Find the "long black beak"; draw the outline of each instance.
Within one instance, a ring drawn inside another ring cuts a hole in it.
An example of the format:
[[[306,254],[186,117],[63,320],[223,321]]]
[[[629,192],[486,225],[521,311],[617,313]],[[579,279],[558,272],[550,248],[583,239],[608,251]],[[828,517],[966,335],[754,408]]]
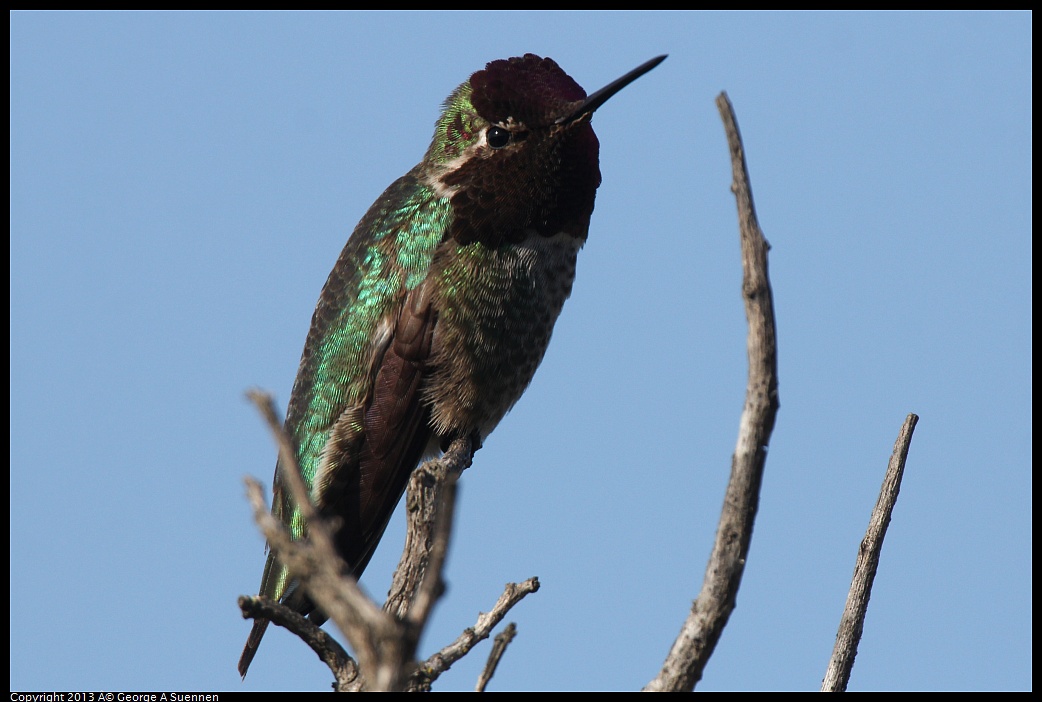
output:
[[[661,55],[646,62],[587,97],[573,112],[557,120],[558,125],[572,122],[588,114],[592,113],[623,88],[641,76],[653,69],[666,59],[668,55]]]

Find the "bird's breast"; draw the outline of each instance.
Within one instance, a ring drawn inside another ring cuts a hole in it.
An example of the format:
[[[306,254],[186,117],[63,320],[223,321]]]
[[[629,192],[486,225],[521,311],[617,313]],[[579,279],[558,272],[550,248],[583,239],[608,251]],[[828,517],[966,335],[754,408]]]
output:
[[[434,430],[440,436],[478,431],[484,439],[527,388],[547,348],[555,322],[571,290],[581,239],[562,233],[549,237],[532,232],[519,243],[489,247],[479,243],[449,247],[435,255],[430,271],[435,284],[434,305],[438,314],[424,399],[431,405]]]

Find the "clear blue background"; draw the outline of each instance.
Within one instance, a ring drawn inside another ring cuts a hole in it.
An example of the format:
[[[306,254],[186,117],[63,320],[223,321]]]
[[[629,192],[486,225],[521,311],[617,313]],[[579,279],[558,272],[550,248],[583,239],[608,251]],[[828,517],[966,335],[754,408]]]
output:
[[[11,689],[197,690],[328,689],[330,674],[310,651],[283,631],[270,631],[244,684],[234,667],[250,625],[239,617],[235,597],[258,588],[264,549],[243,496],[244,474],[270,483],[276,451],[243,390],[264,386],[285,406],[318,292],[357,219],[389,183],[420,160],[445,95],[489,60],[532,52],[553,57],[590,92],[660,52],[671,57],[596,113],[603,180],[574,290],[536,380],[466,472],[448,575],[450,587],[422,647],[427,654],[449,642],[495,602],[505,583],[538,574],[544,587],[511,612],[520,630],[492,683],[493,689],[635,690],[655,675],[698,589],[717,520],[743,400],[746,357],[736,219],[727,149],[713,97],[727,89],[743,132],[760,221],[769,240],[780,347],[781,409],[770,449],[759,517],[738,604],[699,689],[817,689],[828,659],[858,548],[899,427],[909,411],[921,415],[852,678],[851,689],[1031,689],[1032,18],[1030,14],[555,14],[16,13],[11,15]],[[398,513],[362,584],[382,599],[401,549],[402,516]],[[488,643],[436,683],[440,690],[471,689],[488,650]]]

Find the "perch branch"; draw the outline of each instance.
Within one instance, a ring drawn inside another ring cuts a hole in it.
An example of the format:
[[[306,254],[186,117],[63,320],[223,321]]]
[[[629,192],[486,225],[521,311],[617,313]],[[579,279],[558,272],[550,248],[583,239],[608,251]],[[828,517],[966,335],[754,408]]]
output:
[[[476,437],[454,440],[441,458],[425,462],[410,477],[407,494],[407,531],[405,544],[399,564],[395,572],[384,609],[400,620],[427,619],[434,598],[440,595],[443,588],[441,572],[447,550],[455,504],[456,482],[464,470],[469,467],[479,444]],[[437,577],[421,589],[428,571]]]

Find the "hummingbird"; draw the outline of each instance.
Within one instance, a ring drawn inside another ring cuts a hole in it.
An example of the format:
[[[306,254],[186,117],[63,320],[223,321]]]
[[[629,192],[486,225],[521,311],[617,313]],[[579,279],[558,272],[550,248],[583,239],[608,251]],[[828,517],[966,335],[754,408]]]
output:
[[[577,254],[587,238],[596,191],[600,183],[599,143],[591,125],[592,114],[617,92],[667,58],[658,55],[589,96],[553,59],[528,54],[489,63],[448,95],[424,160],[386,189],[356,226],[326,282],[315,309],[288,406],[284,429],[295,448],[302,475],[319,514],[336,519],[335,547],[356,578],[364,571],[407,484],[411,472],[425,456],[435,455],[457,437],[475,436],[482,442],[523,394],[545,354],[555,322],[573,286]],[[328,618],[312,603],[287,568],[269,550],[259,592],[322,624]],[[272,511],[298,540],[306,538],[308,527],[280,477],[286,466],[276,463]],[[269,622],[257,619],[237,665],[244,678]]]

